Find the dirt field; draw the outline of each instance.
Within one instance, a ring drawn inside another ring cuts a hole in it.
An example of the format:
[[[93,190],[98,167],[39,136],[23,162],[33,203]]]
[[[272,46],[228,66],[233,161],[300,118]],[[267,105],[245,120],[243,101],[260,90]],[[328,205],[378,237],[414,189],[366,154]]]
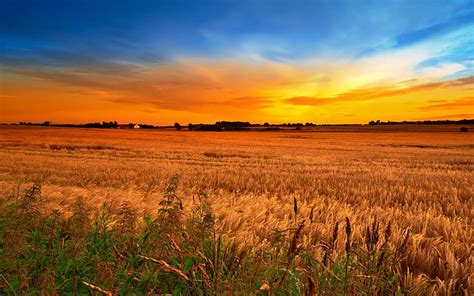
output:
[[[263,248],[273,237],[275,230],[284,229],[293,223],[293,196],[298,200],[301,216],[309,216],[312,208],[314,212],[314,225],[304,230],[302,242],[308,247],[318,238],[330,238],[334,223],[349,217],[354,225],[354,240],[362,240],[365,229],[376,218],[383,225],[392,224],[393,245],[401,241],[405,230],[410,228],[411,234],[405,264],[415,276],[423,273],[431,277],[472,287],[474,228],[474,132],[460,133],[458,126],[362,127],[329,127],[298,131],[258,132],[199,132],[155,130],[98,130],[90,129],[1,126],[0,131],[0,194],[5,196],[37,182],[43,185],[43,201],[50,208],[58,208],[66,212],[77,196],[83,196],[88,203],[97,206],[106,201],[119,205],[125,199],[144,212],[153,213],[158,206],[163,188],[176,173],[180,178],[179,191],[185,205],[191,203],[193,195],[201,189],[209,193],[213,209],[223,230],[239,240]],[[344,250],[344,240],[337,241],[339,250]]]

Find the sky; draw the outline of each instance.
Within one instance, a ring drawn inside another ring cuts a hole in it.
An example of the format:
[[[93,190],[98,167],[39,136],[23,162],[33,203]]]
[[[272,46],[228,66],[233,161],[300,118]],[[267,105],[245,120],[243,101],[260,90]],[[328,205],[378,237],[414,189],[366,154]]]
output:
[[[267,0],[176,1],[34,0],[0,0],[0,122],[30,121],[35,122],[78,123],[115,120],[122,123],[172,124],[207,123],[223,120],[238,120],[258,123],[309,122],[329,124],[336,123],[366,123],[371,120],[436,120],[474,118],[474,0],[436,0],[386,1],[339,0],[291,1]]]

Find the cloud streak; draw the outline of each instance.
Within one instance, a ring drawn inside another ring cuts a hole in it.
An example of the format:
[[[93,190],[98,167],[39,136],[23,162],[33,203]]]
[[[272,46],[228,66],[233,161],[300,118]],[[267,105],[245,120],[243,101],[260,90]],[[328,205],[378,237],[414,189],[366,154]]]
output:
[[[256,65],[244,64],[232,61],[223,61],[219,62],[183,60],[177,63],[162,65],[141,66],[135,65],[76,69],[52,67],[24,68],[18,67],[6,68],[9,73],[17,77],[17,81],[31,80],[40,83],[53,83],[59,87],[67,89],[69,93],[83,96],[85,98],[94,97],[120,104],[137,105],[148,105],[154,108],[158,109],[199,113],[220,112],[229,112],[233,109],[238,110],[261,110],[273,105],[275,98],[274,93],[275,89],[284,87],[287,83],[296,84],[301,80],[300,76],[296,74],[293,68],[282,64],[270,63]]]
[[[289,104],[312,106],[316,106],[352,101],[361,101],[377,99],[396,96],[401,96],[420,92],[424,92],[455,87],[460,87],[474,84],[474,76],[470,76],[468,77],[446,81],[420,84],[406,87],[398,85],[385,86],[368,88],[364,88],[353,90],[339,94],[333,97],[311,97],[307,96],[291,97],[284,100]]]
[[[451,120],[470,119],[474,119],[474,113],[464,113],[462,114],[453,114],[438,116],[434,116],[421,118],[415,119],[418,120]]]
[[[438,104],[434,104],[420,107],[419,109],[423,111],[435,111],[440,110],[442,111],[454,109],[461,109],[468,108],[473,111],[474,107],[474,96],[472,97],[467,97],[457,100],[450,102]]]

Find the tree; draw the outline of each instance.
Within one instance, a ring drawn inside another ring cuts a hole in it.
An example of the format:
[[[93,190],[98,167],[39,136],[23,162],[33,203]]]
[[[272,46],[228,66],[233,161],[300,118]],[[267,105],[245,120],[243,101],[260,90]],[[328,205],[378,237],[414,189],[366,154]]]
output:
[[[181,131],[182,127],[181,126],[178,122],[175,122],[174,127],[175,128],[179,131]]]

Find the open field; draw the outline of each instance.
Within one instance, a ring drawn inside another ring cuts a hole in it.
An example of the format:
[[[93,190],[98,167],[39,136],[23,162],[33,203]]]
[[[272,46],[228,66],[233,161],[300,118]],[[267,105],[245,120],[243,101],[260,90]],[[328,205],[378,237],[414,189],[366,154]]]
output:
[[[82,196],[87,205],[97,207],[108,201],[116,209],[127,200],[140,213],[153,215],[163,199],[162,192],[175,174],[179,176],[178,193],[187,209],[193,205],[193,196],[202,191],[207,192],[218,229],[241,244],[265,251],[287,236],[280,232],[306,221],[299,240],[303,248],[322,260],[325,253],[324,242],[330,242],[336,221],[343,225],[347,216],[353,226],[351,236],[355,244],[364,244],[367,230],[377,220],[383,230],[390,222],[392,235],[388,244],[394,248],[403,244],[407,228],[410,233],[407,247],[400,259],[401,280],[408,289],[422,286],[425,292],[434,290],[468,294],[474,291],[473,260],[474,226],[474,132],[460,133],[458,126],[444,126],[376,127],[328,127],[299,131],[257,132],[190,132],[186,131],[81,129],[1,126],[0,131],[0,195],[4,196],[23,191],[34,183],[42,184],[42,206],[48,209],[59,209],[69,215],[77,197]],[[335,258],[343,256],[347,244],[342,235],[334,242]],[[295,218],[294,197],[299,205]]]

